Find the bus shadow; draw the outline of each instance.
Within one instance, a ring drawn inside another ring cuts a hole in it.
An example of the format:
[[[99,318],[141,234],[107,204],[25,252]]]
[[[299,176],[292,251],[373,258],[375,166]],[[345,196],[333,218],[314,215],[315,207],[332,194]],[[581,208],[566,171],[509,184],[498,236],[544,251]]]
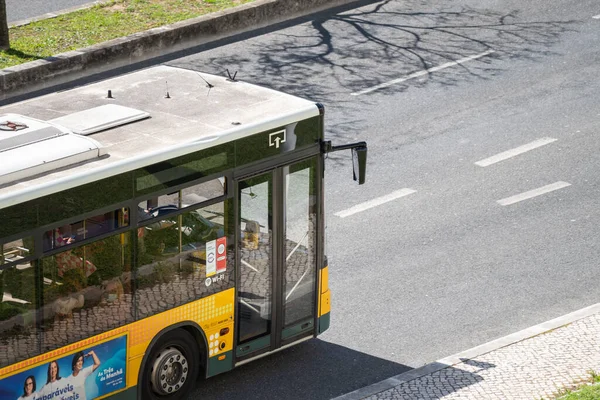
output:
[[[298,400],[302,399],[327,400],[373,385],[394,376],[414,370],[410,367],[317,339],[309,341],[242,366],[234,370],[206,380],[199,380],[188,400],[203,398],[218,400],[223,399],[231,400],[274,399]],[[475,384],[483,379],[476,372],[469,372],[452,368],[446,368],[441,371],[443,376],[461,376],[461,380],[455,380],[451,391],[446,390],[445,395],[458,388]],[[384,381],[370,393],[364,392],[365,396],[391,388]],[[483,369],[493,368],[493,365],[486,365]],[[445,367],[437,365],[438,369]]]

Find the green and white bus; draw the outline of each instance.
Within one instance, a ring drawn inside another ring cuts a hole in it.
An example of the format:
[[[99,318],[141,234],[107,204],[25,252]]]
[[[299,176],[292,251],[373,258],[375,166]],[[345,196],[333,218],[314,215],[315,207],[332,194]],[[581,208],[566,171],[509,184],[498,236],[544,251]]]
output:
[[[0,108],[0,371],[0,399],[31,396],[37,399],[181,399],[192,389],[197,376],[210,377],[318,335],[328,328],[330,319],[330,295],[324,243],[324,154],[338,150],[352,150],[354,179],[364,183],[367,148],[364,142],[334,147],[324,137],[324,109],[317,103],[233,79],[167,66],[158,66]]]

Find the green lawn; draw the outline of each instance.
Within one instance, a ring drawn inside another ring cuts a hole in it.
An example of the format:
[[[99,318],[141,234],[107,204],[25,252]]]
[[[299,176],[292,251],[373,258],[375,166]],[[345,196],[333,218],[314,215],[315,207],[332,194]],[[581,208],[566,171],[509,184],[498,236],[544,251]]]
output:
[[[590,379],[589,381],[590,385],[586,385],[579,388],[575,391],[568,391],[565,395],[558,397],[558,400],[600,400],[600,375],[594,371],[590,371]]]
[[[577,391],[569,393],[565,396],[558,398],[561,400],[596,400],[600,399],[600,384],[596,384],[592,386],[586,386],[582,388]]]
[[[38,59],[44,58],[68,51],[78,49],[119,37],[203,15],[249,2],[253,0],[113,0],[104,4],[96,5],[91,8],[36,22],[23,26],[10,28],[11,49],[0,52],[0,69]]]

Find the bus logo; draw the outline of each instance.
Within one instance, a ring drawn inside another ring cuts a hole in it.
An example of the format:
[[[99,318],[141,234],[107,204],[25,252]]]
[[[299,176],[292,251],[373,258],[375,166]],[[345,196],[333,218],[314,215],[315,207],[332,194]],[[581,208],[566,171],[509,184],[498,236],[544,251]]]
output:
[[[6,121],[0,123],[0,130],[3,131],[17,131],[22,130],[28,128],[28,126],[24,124],[16,122]]]
[[[269,134],[269,147],[273,147],[274,146],[278,149],[280,145],[280,143],[285,143],[286,141],[286,132],[287,131],[284,130],[280,131]]]

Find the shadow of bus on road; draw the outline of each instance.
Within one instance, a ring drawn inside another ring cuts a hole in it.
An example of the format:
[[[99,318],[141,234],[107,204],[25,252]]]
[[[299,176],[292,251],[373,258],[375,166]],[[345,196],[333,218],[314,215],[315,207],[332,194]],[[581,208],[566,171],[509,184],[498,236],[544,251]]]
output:
[[[314,339],[240,367],[231,371],[206,380],[199,380],[196,388],[188,399],[206,398],[216,400],[252,400],[256,399],[317,400],[328,400],[375,384],[394,376],[416,370],[408,366],[390,361],[318,339]],[[443,376],[460,376],[460,381],[454,379],[453,390],[479,382],[483,379],[476,373],[435,364],[435,369]],[[383,390],[391,388],[384,383],[378,386]],[[427,376],[421,379],[423,385],[428,385]],[[494,365],[478,366],[487,370]],[[366,390],[365,395],[373,394]]]

